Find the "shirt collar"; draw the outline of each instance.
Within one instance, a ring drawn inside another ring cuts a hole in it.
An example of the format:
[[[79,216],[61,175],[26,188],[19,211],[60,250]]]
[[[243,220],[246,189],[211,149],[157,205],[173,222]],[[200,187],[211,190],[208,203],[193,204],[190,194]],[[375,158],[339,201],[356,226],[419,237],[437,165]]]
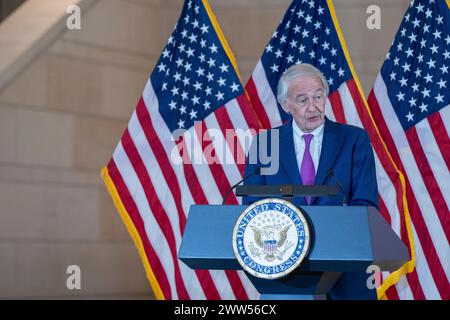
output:
[[[292,121],[293,130],[294,134],[295,135],[299,138],[300,138],[305,134],[313,134],[313,139],[319,139],[319,142],[322,137],[323,137],[324,127],[325,122],[317,128],[315,129],[311,132],[306,133],[301,130],[296,123],[294,119]]]

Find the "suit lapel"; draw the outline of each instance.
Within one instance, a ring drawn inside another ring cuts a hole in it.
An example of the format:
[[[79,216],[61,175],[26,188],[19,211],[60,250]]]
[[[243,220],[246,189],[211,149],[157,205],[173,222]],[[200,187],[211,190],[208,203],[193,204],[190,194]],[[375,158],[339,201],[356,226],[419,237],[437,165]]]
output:
[[[315,185],[319,185],[323,184],[328,172],[332,167],[340,151],[342,146],[343,140],[340,134],[341,130],[337,124],[325,118],[324,132],[320,157],[318,169],[316,175],[315,181]],[[311,205],[315,202],[317,197],[311,197]]]

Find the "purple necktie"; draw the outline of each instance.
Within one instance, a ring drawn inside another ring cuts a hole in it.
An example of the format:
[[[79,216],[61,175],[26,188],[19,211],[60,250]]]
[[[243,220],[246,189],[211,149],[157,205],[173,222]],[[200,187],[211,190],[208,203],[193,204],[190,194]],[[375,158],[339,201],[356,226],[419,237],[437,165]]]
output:
[[[314,165],[310,151],[310,144],[313,137],[312,133],[303,135],[303,136],[305,143],[305,150],[304,152],[300,170],[301,177],[304,185],[313,185],[315,180],[315,170]],[[306,201],[309,206],[310,203],[310,196],[306,196]]]

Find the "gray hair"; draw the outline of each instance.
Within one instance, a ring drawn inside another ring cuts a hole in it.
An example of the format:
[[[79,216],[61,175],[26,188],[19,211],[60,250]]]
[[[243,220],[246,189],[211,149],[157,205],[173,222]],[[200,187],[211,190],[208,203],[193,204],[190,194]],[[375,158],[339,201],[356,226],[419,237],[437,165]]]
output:
[[[286,70],[280,78],[278,85],[277,92],[277,100],[282,106],[288,98],[288,86],[290,81],[296,78],[306,75],[313,76],[317,76],[321,81],[323,85],[325,91],[325,95],[328,96],[329,92],[329,86],[325,77],[321,71],[312,65],[304,63],[305,64],[297,64],[293,65]]]

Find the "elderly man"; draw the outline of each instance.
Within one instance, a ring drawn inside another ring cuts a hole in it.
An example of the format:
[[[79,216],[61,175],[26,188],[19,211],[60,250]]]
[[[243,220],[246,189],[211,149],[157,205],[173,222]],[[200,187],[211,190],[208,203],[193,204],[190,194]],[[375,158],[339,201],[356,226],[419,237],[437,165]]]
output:
[[[342,186],[346,198],[349,205],[362,205],[378,207],[378,195],[373,152],[367,132],[355,126],[339,124],[326,118],[324,112],[329,89],[326,79],[320,71],[310,64],[298,64],[290,67],[282,76],[279,81],[277,98],[284,111],[292,115],[293,119],[280,127],[269,130],[256,138],[251,148],[261,148],[261,140],[270,141],[274,130],[278,130],[279,138],[271,143],[279,143],[279,159],[270,159],[274,161],[279,161],[279,168],[275,174],[267,175],[255,175],[246,180],[245,184],[267,184],[278,185],[282,184],[311,185],[335,185],[339,182]],[[302,197],[294,198],[293,202],[298,205],[341,205],[343,194],[339,197]],[[265,167],[260,159],[252,159],[248,157],[244,176],[250,175],[259,167]],[[265,152],[273,158],[275,147],[269,143]],[[249,204],[259,199],[255,197],[244,197],[243,204]],[[259,150],[250,153],[259,154]]]
[[[271,184],[336,185],[339,181],[349,205],[378,206],[378,194],[374,158],[372,149],[368,135],[366,131],[355,126],[339,124],[326,118],[324,114],[329,88],[326,80],[322,73],[312,65],[306,64],[299,64],[291,67],[284,73],[279,81],[277,99],[284,110],[291,115],[293,119],[280,127],[268,131],[259,135],[254,141],[251,148],[257,148],[249,153],[258,154],[262,145],[267,146],[266,154],[272,157],[277,153],[273,151],[276,146],[262,143],[262,139],[270,142],[275,129],[280,135],[274,142],[279,144],[279,158],[271,161],[279,161],[279,167],[276,173],[268,175],[250,175],[259,167],[265,167],[260,160],[254,161],[248,157],[244,176],[250,176],[244,183],[249,184]],[[344,273],[328,296],[334,299],[376,299],[376,291],[367,289],[366,282],[368,275],[364,273]],[[293,199],[294,204],[303,206],[308,205],[342,205],[342,194],[341,197],[298,197]],[[260,199],[255,197],[244,197],[243,204],[249,204]]]

